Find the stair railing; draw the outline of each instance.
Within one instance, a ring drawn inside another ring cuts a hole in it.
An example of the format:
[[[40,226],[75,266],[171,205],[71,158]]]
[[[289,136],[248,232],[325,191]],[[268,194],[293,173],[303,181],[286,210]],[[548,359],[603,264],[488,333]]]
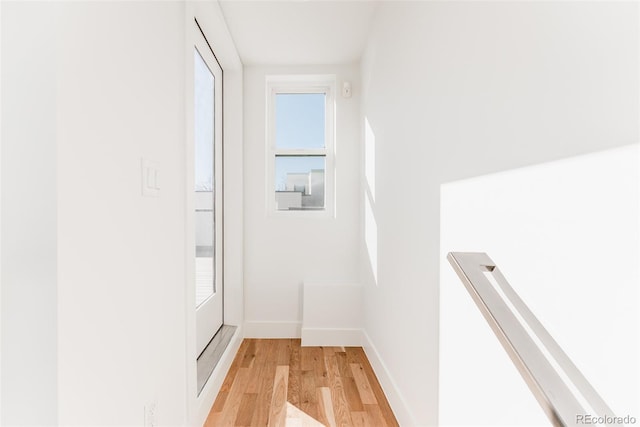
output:
[[[485,253],[473,253],[451,252],[446,256],[479,309],[546,414],[554,426],[573,426],[593,424],[604,425],[620,425],[622,420],[614,416],[613,412],[510,285],[490,257]]]

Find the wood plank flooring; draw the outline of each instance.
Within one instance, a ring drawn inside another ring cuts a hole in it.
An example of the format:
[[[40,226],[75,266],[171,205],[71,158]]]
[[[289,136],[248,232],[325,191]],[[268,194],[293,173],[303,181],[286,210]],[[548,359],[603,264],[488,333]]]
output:
[[[301,347],[299,339],[245,339],[240,347],[205,423],[205,427],[222,426],[345,426],[392,427],[398,424],[362,348],[358,347]]]

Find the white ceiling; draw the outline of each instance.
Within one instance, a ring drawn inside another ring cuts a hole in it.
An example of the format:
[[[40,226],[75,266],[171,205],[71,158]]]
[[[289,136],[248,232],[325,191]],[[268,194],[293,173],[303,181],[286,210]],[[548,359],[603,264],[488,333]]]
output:
[[[377,2],[373,1],[339,1],[311,0],[265,1],[221,0],[220,5],[242,61],[247,65],[288,65],[337,64],[358,61],[363,51]]]

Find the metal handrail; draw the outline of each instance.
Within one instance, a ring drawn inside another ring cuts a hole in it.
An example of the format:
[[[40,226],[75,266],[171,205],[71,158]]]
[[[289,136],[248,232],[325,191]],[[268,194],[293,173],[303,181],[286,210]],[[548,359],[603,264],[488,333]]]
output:
[[[447,258],[462,281],[472,298],[553,425],[558,426],[575,426],[585,424],[583,416],[596,416],[605,420],[615,418],[612,411],[558,344],[547,331],[509,284],[495,264],[486,253],[472,253],[450,252]],[[610,425],[605,421],[602,425]]]

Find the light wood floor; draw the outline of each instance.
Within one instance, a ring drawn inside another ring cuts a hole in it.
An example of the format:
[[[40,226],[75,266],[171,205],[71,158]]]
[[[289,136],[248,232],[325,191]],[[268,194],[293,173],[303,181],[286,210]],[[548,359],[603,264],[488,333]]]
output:
[[[245,339],[242,343],[204,426],[369,426],[374,427],[399,426],[361,347],[301,347],[299,339]]]

